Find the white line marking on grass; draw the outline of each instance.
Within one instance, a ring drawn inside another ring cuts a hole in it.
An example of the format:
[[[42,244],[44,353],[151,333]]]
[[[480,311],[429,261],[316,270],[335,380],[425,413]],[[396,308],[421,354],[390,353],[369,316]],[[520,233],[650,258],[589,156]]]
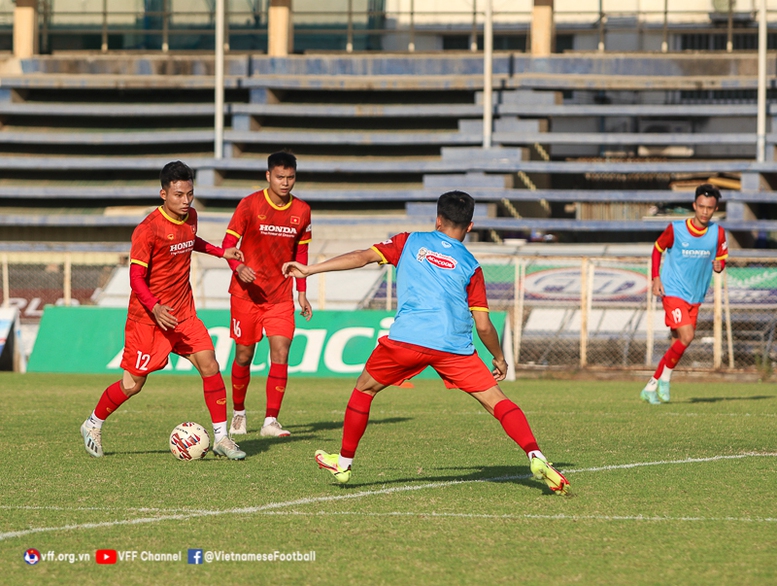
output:
[[[635,516],[575,515],[558,514],[554,515],[522,514],[524,515],[506,514],[498,515],[492,514],[447,513],[427,512],[400,512],[374,513],[354,511],[333,512],[327,511],[312,512],[290,511],[266,511],[258,514],[267,515],[310,516],[330,516],[345,515],[378,517],[391,516],[427,517],[519,520],[532,519],[555,520],[586,520],[609,521],[647,521],[651,522],[670,521],[695,522],[758,522],[773,523],[777,522],[777,518],[743,517],[677,517],[633,515]]]
[[[447,487],[456,485],[483,482],[501,482],[531,478],[531,475],[517,475],[492,478],[435,482],[419,485],[410,485],[338,495],[304,498],[291,501],[273,503],[252,507],[236,508],[224,510],[198,511],[134,519],[68,525],[56,527],[44,527],[0,533],[0,541],[40,533],[58,531],[68,531],[154,523],[171,520],[185,520],[199,517],[254,514],[283,508],[320,503],[338,501],[403,492]],[[562,470],[566,474],[617,470],[648,466],[697,463],[753,457],[776,457],[777,453],[745,453],[734,455],[722,455],[704,458],[689,458],[681,460],[668,460],[596,467],[581,469]]]

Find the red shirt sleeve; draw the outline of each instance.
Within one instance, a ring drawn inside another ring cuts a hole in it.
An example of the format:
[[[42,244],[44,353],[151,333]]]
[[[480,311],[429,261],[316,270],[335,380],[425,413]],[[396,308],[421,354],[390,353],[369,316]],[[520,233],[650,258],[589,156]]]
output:
[[[222,249],[231,248],[237,246],[239,239],[234,233],[227,232],[224,237],[222,243]],[[241,262],[237,260],[231,259],[232,260],[227,260],[227,262],[233,272],[240,266]]]
[[[300,243],[297,248],[295,257],[295,261],[305,265],[308,265],[308,253],[309,245],[306,243]],[[303,277],[304,278],[295,278],[295,281],[297,292],[303,292],[307,291],[307,279]]]
[[[728,256],[728,249],[726,237],[724,228],[722,226],[718,226],[719,231],[718,236],[718,245],[715,260],[721,261],[721,271],[725,268],[726,264],[726,260]]]
[[[674,238],[673,228],[672,224],[669,224],[662,234],[658,238],[654,245],[652,256],[652,265],[651,278],[657,278],[660,274],[661,255],[664,251],[673,246]]]
[[[381,256],[381,260],[380,264],[390,264],[396,267],[410,233],[400,233],[385,241],[374,245],[371,248],[377,252]]]
[[[716,254],[716,260],[725,260],[728,256],[728,249],[725,231],[722,226],[718,226],[719,233],[718,234],[718,246]]]
[[[222,258],[224,254],[223,248],[214,245],[204,240],[196,235],[193,249],[198,252],[202,252],[217,257]]]
[[[161,301],[152,294],[146,281],[147,267],[133,262],[130,266],[130,285],[132,290],[136,295],[141,304],[150,312],[157,303]]]
[[[484,275],[481,267],[477,267],[467,287],[468,301],[470,311],[489,311]]]
[[[153,250],[154,235],[147,223],[142,223],[135,228],[132,237],[130,255],[130,262],[147,268],[151,261],[151,257]]]

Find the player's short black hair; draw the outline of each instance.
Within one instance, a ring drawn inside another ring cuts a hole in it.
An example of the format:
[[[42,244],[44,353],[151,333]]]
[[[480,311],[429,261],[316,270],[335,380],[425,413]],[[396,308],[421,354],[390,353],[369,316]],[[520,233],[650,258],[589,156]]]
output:
[[[292,153],[285,151],[281,151],[270,154],[268,157],[267,163],[269,172],[276,167],[286,168],[297,169],[297,159]]]
[[[167,190],[171,183],[179,181],[194,181],[194,174],[191,168],[181,161],[173,161],[164,166],[160,173],[160,182],[163,189]]]
[[[720,191],[714,185],[707,183],[700,185],[696,188],[694,202],[699,196],[714,197],[718,203],[721,197]]]
[[[474,212],[475,202],[471,195],[462,191],[452,191],[442,194],[439,198],[437,204],[437,214],[438,216],[460,228],[466,228],[472,220]]]

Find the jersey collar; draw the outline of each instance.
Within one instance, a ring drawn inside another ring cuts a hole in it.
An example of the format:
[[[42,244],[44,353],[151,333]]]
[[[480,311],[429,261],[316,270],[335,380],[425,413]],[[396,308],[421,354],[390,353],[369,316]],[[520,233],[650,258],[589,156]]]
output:
[[[688,230],[692,235],[697,237],[705,235],[707,232],[709,227],[708,226],[701,230],[695,227],[692,221],[692,217],[686,220],[686,226]]]
[[[182,225],[188,220],[189,214],[186,215],[183,220],[177,220],[173,218],[165,212],[163,206],[159,206],[158,210],[159,210],[162,215],[169,221],[177,225]]]
[[[288,203],[283,206],[279,206],[273,203],[270,197],[269,198],[268,188],[266,188],[262,191],[267,202],[270,206],[276,210],[282,211],[288,209],[292,204],[294,198],[293,195],[289,194],[290,198]]]

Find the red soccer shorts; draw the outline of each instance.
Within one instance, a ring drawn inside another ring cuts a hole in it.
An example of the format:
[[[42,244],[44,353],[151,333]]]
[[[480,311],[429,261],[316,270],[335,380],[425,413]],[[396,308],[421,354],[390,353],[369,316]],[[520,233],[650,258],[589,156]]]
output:
[[[292,340],[295,331],[294,312],[294,303],[290,299],[288,302],[259,304],[233,295],[231,299],[231,323],[230,334],[237,344],[248,346],[258,342],[263,338],[263,332],[268,336],[282,336]]]
[[[390,340],[386,335],[378,339],[378,345],[373,351],[365,366],[366,371],[378,382],[387,386],[400,383],[417,375],[430,365],[442,378],[447,388],[458,388],[469,393],[480,392],[492,388],[497,384],[491,372],[481,360],[476,352],[471,355],[461,355],[435,350],[412,344]]]
[[[121,364],[121,368],[137,376],[145,376],[166,366],[170,352],[183,356],[187,356],[201,351],[214,350],[212,340],[204,324],[196,317],[192,317],[178,324],[174,330],[163,331],[158,325],[146,324],[127,319],[125,327],[125,345]]]
[[[696,328],[699,308],[702,303],[693,304],[689,303],[682,299],[677,297],[664,296],[662,300],[665,311],[665,323],[669,328],[673,330],[685,325],[692,325],[695,331]]]

